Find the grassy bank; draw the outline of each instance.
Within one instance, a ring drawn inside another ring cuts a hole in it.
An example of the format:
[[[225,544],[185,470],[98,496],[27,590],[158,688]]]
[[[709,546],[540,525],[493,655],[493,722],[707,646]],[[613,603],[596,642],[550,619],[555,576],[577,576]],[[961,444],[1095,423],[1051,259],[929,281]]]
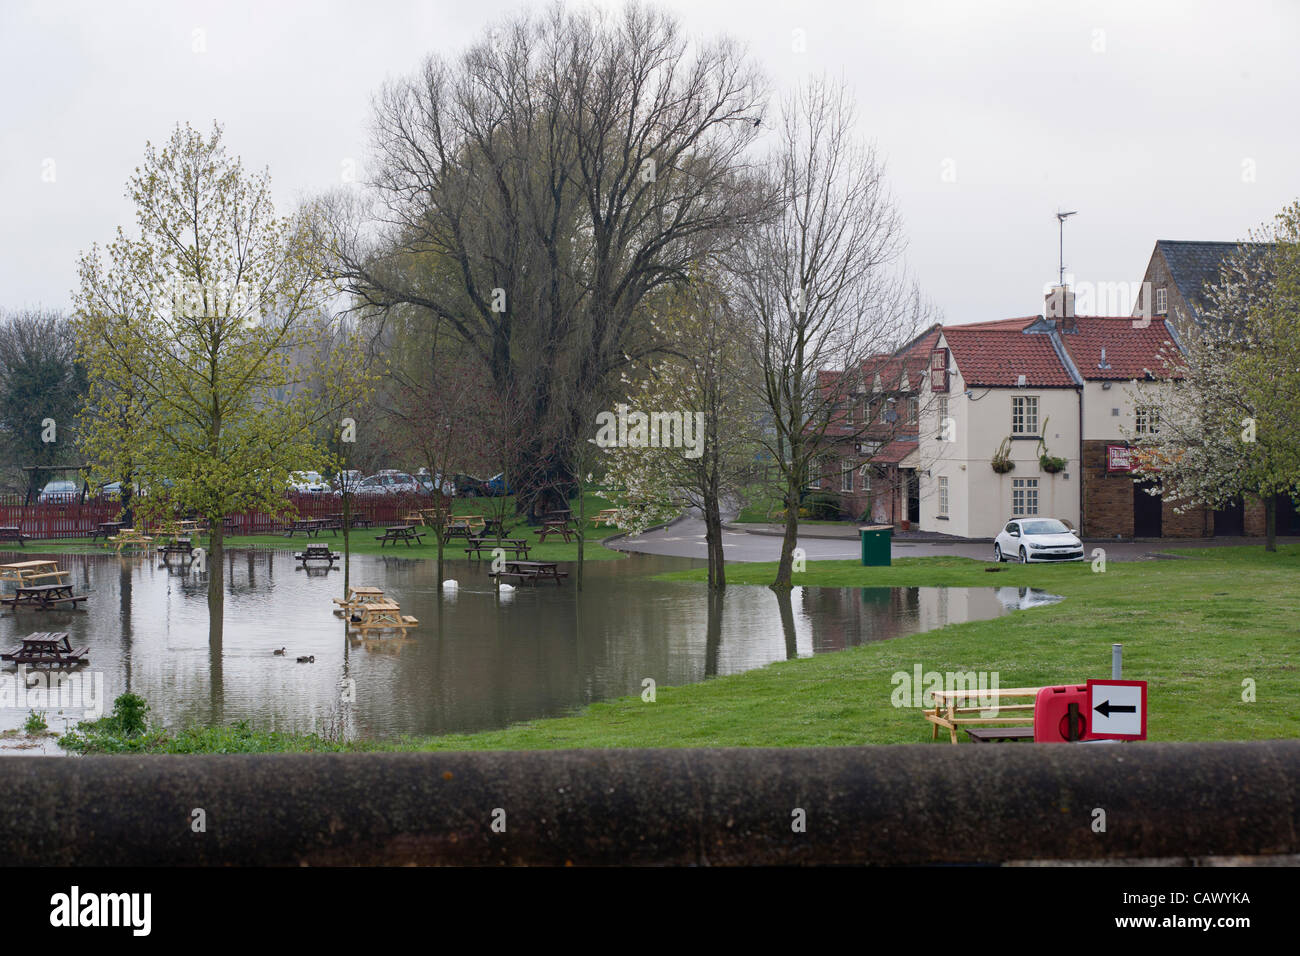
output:
[[[991,574],[983,562],[960,558],[904,558],[888,568],[864,568],[853,562],[811,562],[807,572],[795,576],[796,585],[843,587],[932,586],[1032,586],[1063,595],[1067,600],[989,621],[968,623],[680,687],[659,687],[654,704],[632,697],[594,704],[574,716],[538,720],[487,733],[353,744],[262,733],[246,726],[164,734],[145,749],[169,751],[319,749],[449,750],[707,746],[814,746],[929,742],[931,730],[915,708],[892,706],[893,675],[921,665],[923,671],[997,671],[1001,686],[1031,686],[1109,676],[1110,643],[1125,645],[1125,677],[1149,680],[1149,735],[1152,740],[1243,740],[1300,736],[1300,679],[1294,623],[1300,615],[1300,546],[1290,545],[1269,556],[1259,547],[1189,550],[1187,559],[1109,564],[1105,573],[1094,573],[1089,564],[1006,566]],[[729,580],[736,586],[768,584],[775,568],[770,564],[730,565]],[[702,581],[700,571],[685,571],[663,576],[678,581]],[[1257,702],[1243,702],[1243,681],[1253,681]]]

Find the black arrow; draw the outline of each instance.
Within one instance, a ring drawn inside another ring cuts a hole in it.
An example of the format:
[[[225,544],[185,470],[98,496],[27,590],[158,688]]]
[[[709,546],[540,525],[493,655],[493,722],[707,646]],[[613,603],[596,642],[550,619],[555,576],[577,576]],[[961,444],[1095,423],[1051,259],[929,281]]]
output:
[[[1105,700],[1094,708],[1099,713],[1108,718],[1111,713],[1136,713],[1136,705],[1111,705],[1109,700]]]

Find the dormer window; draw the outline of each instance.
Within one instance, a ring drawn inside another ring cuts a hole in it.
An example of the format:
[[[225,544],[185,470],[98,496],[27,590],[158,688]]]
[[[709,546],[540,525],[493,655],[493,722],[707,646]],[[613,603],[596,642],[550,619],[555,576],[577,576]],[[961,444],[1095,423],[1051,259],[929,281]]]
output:
[[[1161,315],[1167,314],[1167,289],[1162,287],[1155,290],[1156,305],[1155,310],[1156,314]]]

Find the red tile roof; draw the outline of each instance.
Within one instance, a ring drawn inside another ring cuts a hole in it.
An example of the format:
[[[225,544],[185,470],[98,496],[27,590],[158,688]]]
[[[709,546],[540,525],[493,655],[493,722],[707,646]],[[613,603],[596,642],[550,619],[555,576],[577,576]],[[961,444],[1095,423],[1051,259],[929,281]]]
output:
[[[1009,330],[1020,331],[1039,320],[1040,316],[1023,317],[947,326],[943,326],[945,333],[951,329],[988,330]]]
[[[944,326],[944,336],[966,387],[1015,387],[1021,374],[1026,375],[1026,385],[1034,387],[1074,387],[1076,383],[1056,352],[1049,334],[1026,334],[1005,323],[986,323],[993,328],[974,326]],[[1036,319],[1007,320],[1021,323],[1021,329]]]
[[[885,446],[875,455],[871,459],[872,464],[896,464],[900,462],[919,447],[919,443],[914,440],[911,441],[894,441]]]
[[[1146,328],[1135,328],[1133,317],[1078,317],[1076,332],[1061,331],[1060,338],[1068,354],[1082,377],[1088,380],[1128,380],[1146,378],[1148,370],[1154,377],[1161,378],[1174,374],[1177,362],[1176,346],[1163,322],[1154,318]],[[1100,367],[1103,347],[1108,368]]]

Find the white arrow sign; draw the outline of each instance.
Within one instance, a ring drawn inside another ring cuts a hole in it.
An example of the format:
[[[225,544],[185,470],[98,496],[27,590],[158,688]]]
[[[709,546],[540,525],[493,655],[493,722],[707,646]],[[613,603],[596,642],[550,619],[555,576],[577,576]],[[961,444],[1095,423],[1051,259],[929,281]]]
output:
[[[1147,719],[1147,683],[1143,681],[1088,680],[1089,714],[1089,730],[1094,737],[1115,739],[1145,739]]]

